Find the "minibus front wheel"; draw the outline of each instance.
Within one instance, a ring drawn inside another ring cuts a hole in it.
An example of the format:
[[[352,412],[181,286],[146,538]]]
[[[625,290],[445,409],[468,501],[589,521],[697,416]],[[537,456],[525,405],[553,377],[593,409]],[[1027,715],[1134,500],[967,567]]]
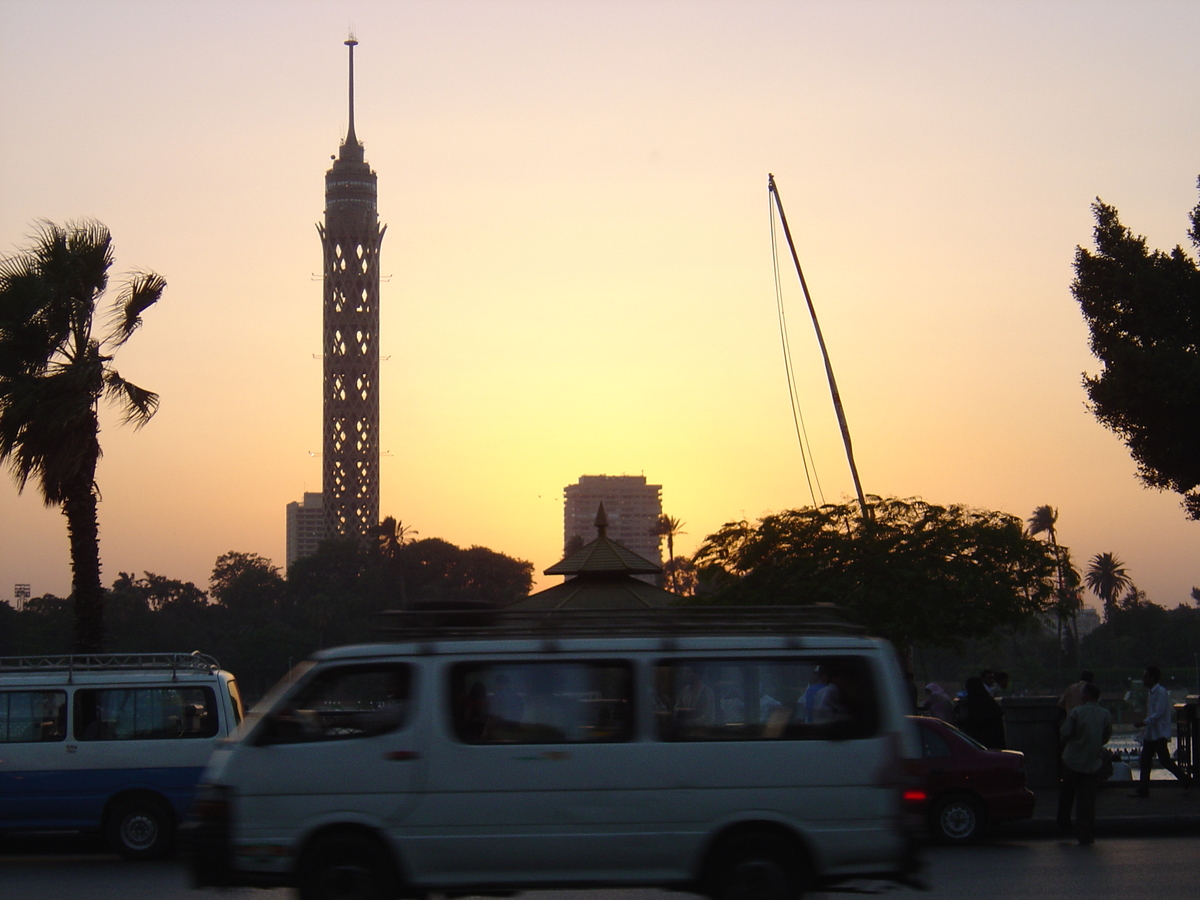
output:
[[[365,829],[347,828],[319,834],[304,848],[297,873],[297,886],[300,900],[390,900],[398,896],[399,878],[387,851],[375,835]]]

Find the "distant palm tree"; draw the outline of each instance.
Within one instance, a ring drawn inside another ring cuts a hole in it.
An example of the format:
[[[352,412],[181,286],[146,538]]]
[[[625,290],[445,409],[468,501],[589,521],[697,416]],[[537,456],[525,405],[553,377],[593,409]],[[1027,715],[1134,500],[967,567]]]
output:
[[[666,538],[668,550],[668,561],[674,559],[673,542],[675,537],[687,533],[681,530],[686,523],[675,517],[664,514],[659,516],[656,525],[652,527],[651,534]]]
[[[1134,584],[1124,568],[1124,563],[1111,552],[1097,554],[1091,560],[1084,578],[1086,586],[1102,600],[1107,620],[1113,610],[1116,598],[1119,593],[1130,588]]]
[[[383,518],[376,529],[378,540],[378,548],[381,555],[396,571],[399,582],[399,602],[401,610],[408,607],[402,550],[405,544],[418,534],[416,530],[391,516]]]
[[[418,534],[416,530],[391,516],[383,518],[377,527],[377,533],[379,541],[379,549],[382,556],[387,559],[393,561],[397,559],[401,548],[414,536]]]
[[[100,456],[98,408],[101,396],[118,405],[125,422],[141,427],[153,416],[159,404],[158,395],[124,380],[112,365],[113,354],[141,326],[141,314],[160,299],[166,282],[153,272],[135,273],[116,298],[108,331],[100,338],[93,329],[112,263],[112,240],[107,228],[96,222],[67,223],[65,227],[44,223],[31,247],[0,262],[0,461],[7,462],[21,492],[30,478],[37,480],[46,506],[60,506],[67,519],[71,558],[76,652],[98,652],[104,647],[103,590],[100,578],[96,470]]]
[[[672,564],[675,559],[673,545],[674,537],[687,533],[681,530],[686,523],[675,517],[661,514],[649,533],[660,538],[666,538],[668,551],[668,560],[664,567],[665,585],[668,590],[673,590],[679,574]]]
[[[1048,540],[1053,545],[1057,545],[1055,528],[1059,512],[1048,505],[1043,505],[1036,508],[1028,520],[1028,532],[1032,537],[1044,532],[1048,534]]]
[[[1048,505],[1043,505],[1036,508],[1028,520],[1028,535],[1035,536],[1044,533],[1058,560],[1055,610],[1057,619],[1058,637],[1060,652],[1063,644],[1063,631],[1064,615],[1069,613],[1069,604],[1067,594],[1067,579],[1064,570],[1064,559],[1056,538],[1056,524],[1058,516],[1057,510]]]

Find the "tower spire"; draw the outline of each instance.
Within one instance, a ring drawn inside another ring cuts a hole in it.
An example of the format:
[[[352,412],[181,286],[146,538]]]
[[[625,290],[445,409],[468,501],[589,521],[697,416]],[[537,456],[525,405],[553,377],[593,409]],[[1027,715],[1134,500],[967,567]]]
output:
[[[353,31],[344,43],[349,49],[349,124],[345,144],[350,145],[357,145],[358,141],[355,133],[354,104],[354,48],[358,43],[354,36]]]

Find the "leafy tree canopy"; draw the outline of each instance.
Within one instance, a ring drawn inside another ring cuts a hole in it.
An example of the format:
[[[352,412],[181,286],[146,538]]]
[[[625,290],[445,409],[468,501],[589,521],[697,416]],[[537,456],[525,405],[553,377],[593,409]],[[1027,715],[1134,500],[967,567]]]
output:
[[[1117,209],[1098,200],[1093,206],[1097,224],[1094,231],[1095,253],[1077,246],[1072,289],[1091,332],[1091,350],[1104,366],[1100,375],[1083,377],[1095,417],[1124,440],[1137,464],[1139,477],[1149,486],[1180,493],[1189,518],[1200,519],[1200,267],[1179,245],[1169,253],[1147,249],[1145,237],[1133,235],[1119,220]],[[1191,212],[1190,240],[1200,250],[1200,203]]]
[[[277,608],[282,599],[285,582],[278,567],[269,560],[257,554],[231,551],[220,556],[216,561],[210,580],[211,597],[218,603],[228,608],[252,612],[264,612]]]
[[[869,497],[874,521],[864,525],[857,503],[795,509],[764,517],[755,524],[732,521],[707,538],[694,557],[703,581],[714,588],[707,602],[756,605],[832,603],[843,607],[870,630],[907,649],[914,641],[955,647],[965,639],[987,636],[998,628],[1018,625],[1047,607],[1054,595],[1057,558],[1053,548],[1025,533],[1020,517],[957,505],[942,507],[921,500]]]

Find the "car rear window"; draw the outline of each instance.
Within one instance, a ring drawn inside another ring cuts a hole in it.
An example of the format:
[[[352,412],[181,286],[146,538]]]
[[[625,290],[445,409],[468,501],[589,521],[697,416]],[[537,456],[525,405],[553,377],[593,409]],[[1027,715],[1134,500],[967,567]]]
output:
[[[922,726],[918,727],[922,743],[922,758],[934,758],[947,757],[951,755],[950,747],[938,732],[932,727]]]

